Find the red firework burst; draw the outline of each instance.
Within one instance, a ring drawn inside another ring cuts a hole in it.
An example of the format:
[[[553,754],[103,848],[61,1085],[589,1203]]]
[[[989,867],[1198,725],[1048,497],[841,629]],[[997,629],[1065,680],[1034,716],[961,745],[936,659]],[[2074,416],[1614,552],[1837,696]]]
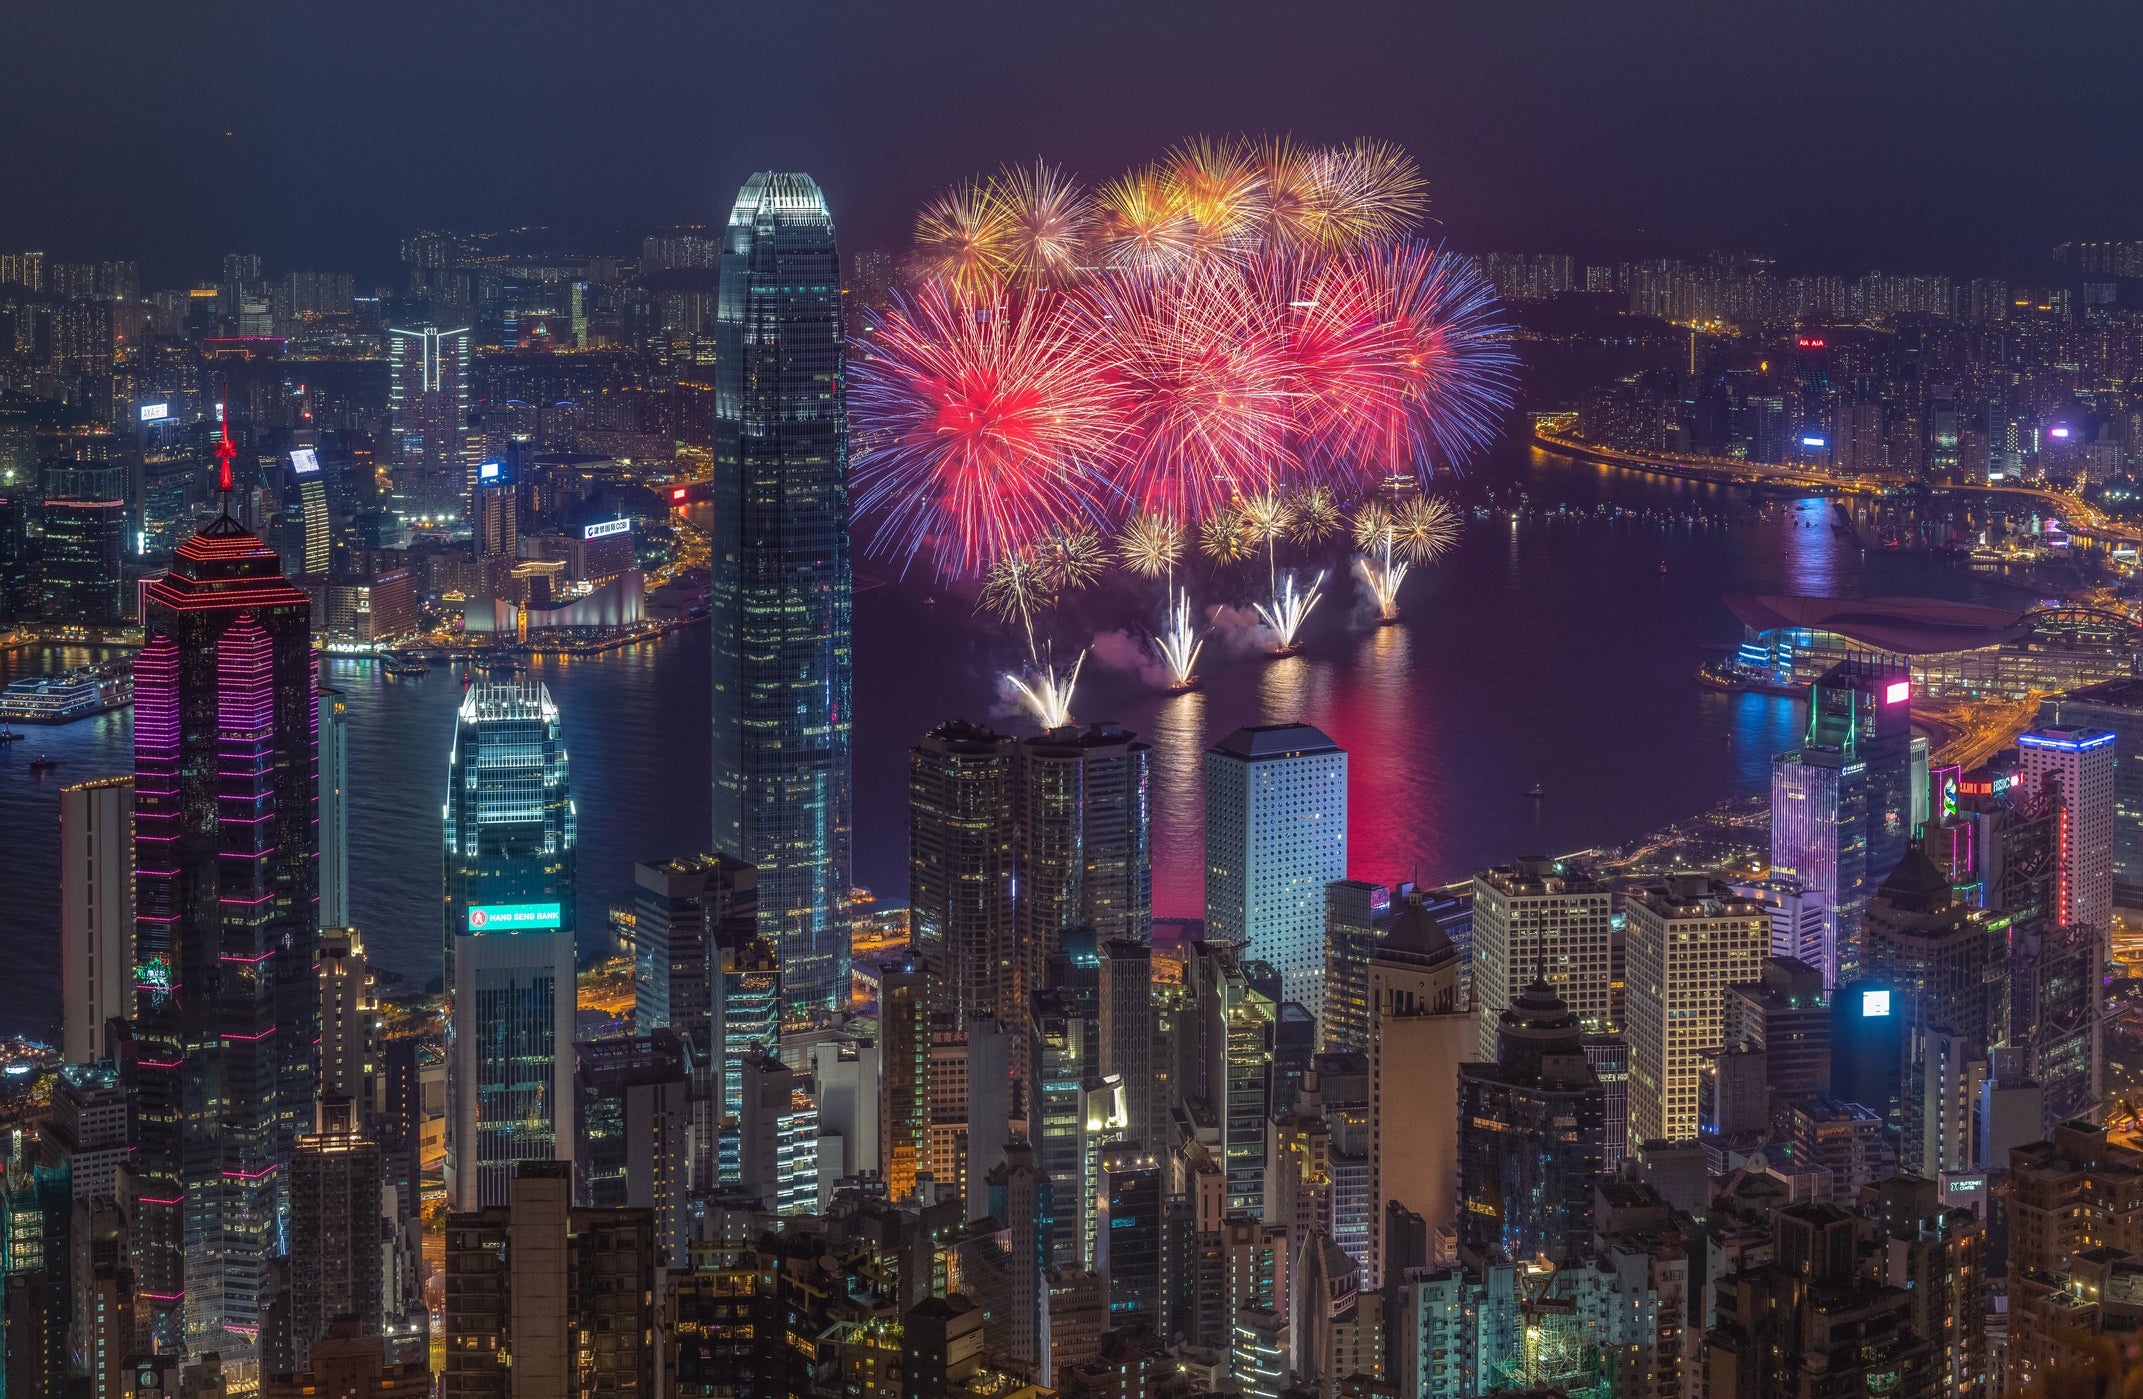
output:
[[[1226,506],[1231,497],[1262,492],[1284,473],[1296,393],[1286,334],[1249,270],[1238,260],[1214,260],[1164,267],[1126,267],[1087,284],[1080,299],[1091,328],[1091,344],[1115,392],[1126,433],[1119,452],[1121,489],[1126,505],[1180,522],[1200,521]]]
[[[1056,296],[1038,295],[994,304],[942,281],[902,295],[880,316],[851,369],[849,395],[857,425],[857,511],[878,517],[872,543],[911,558],[927,552],[941,577],[970,576],[1050,532],[1104,517],[1111,490],[1109,469],[1122,431],[1115,396],[1087,339],[1086,322]]]

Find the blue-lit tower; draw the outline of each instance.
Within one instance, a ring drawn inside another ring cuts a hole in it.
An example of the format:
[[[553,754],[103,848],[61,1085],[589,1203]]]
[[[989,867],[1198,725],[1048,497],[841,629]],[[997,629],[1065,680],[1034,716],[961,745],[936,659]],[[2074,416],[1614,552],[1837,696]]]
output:
[[[761,172],[745,183],[732,209],[722,253],[718,310],[711,608],[713,641],[713,846],[757,867],[760,927],[777,948],[785,994],[792,1005],[814,1010],[844,1003],[848,995],[851,810],[851,580],[841,287],[834,226],[821,190],[800,172]]]
[[[447,1188],[452,1208],[473,1210],[506,1203],[515,1161],[572,1158],[576,818],[558,709],[540,681],[479,683],[468,691],[458,714],[444,811],[445,986],[449,994]]]

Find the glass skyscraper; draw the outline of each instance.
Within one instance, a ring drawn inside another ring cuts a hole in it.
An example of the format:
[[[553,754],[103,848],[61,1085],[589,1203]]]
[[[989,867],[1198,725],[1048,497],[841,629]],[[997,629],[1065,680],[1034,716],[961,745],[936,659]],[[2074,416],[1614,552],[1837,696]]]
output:
[[[469,690],[459,711],[444,811],[445,961],[449,1001],[447,1186],[453,1208],[473,1210],[506,1203],[515,1161],[572,1157],[576,816],[558,710],[540,681],[482,682]]]
[[[834,226],[819,187],[801,173],[761,172],[746,182],[735,203],[725,236],[718,303],[712,614],[714,848],[758,867],[760,928],[777,946],[786,996],[802,1008],[833,1008],[848,998],[851,811],[851,580],[841,287]]]
[[[311,966],[316,920],[316,697],[308,599],[281,576],[275,552],[224,514],[177,550],[169,574],[142,587],[144,637],[135,670],[135,1051],[131,1064],[135,1146],[134,1265],[157,1347],[191,1355],[220,1348],[227,1355],[264,1322],[269,1258],[276,1252],[289,1193],[283,1169],[299,1131],[311,1120],[319,1004]]]

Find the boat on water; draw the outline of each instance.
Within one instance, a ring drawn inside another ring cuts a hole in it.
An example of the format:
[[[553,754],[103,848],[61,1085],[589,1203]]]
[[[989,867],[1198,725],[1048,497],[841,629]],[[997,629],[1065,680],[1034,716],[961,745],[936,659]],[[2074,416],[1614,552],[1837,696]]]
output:
[[[0,720],[42,724],[60,724],[130,706],[133,700],[133,676],[130,662],[118,661],[47,676],[25,678],[13,682],[0,692]]]
[[[1536,783],[1527,791],[1526,796],[1531,799],[1538,800],[1543,799],[1545,794],[1541,784]]]
[[[381,657],[382,668],[387,673],[397,675],[419,675],[428,674],[431,668],[428,662],[421,657],[407,657],[392,653],[387,653]]]
[[[28,764],[29,771],[33,773],[40,773],[54,769],[59,765],[59,760],[42,754]]]

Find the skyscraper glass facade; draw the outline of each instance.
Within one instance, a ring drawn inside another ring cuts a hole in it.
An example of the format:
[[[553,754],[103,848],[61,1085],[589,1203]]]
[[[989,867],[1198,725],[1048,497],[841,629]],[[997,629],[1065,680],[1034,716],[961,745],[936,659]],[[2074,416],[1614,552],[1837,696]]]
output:
[[[232,1335],[256,1335],[264,1316],[267,1261],[278,1248],[289,1188],[279,1167],[311,1113],[318,1002],[311,970],[316,890],[316,702],[308,600],[281,577],[274,552],[225,515],[178,549],[170,573],[143,586],[145,644],[137,660],[135,733],[136,995],[132,1092],[136,1149],[135,1266],[158,1346],[192,1353],[234,1345]]]
[[[841,287],[834,226],[821,190],[803,173],[761,172],[746,182],[733,207],[722,253],[716,334],[718,355],[712,587],[714,848],[758,867],[760,928],[775,941],[790,1002],[815,1009],[836,1006],[848,997],[851,812],[851,580]]]
[[[576,819],[558,710],[541,682],[480,683],[469,691],[459,711],[444,812],[449,1121],[447,1183],[455,1208],[474,1209],[505,1203],[514,1161],[571,1158]]]

